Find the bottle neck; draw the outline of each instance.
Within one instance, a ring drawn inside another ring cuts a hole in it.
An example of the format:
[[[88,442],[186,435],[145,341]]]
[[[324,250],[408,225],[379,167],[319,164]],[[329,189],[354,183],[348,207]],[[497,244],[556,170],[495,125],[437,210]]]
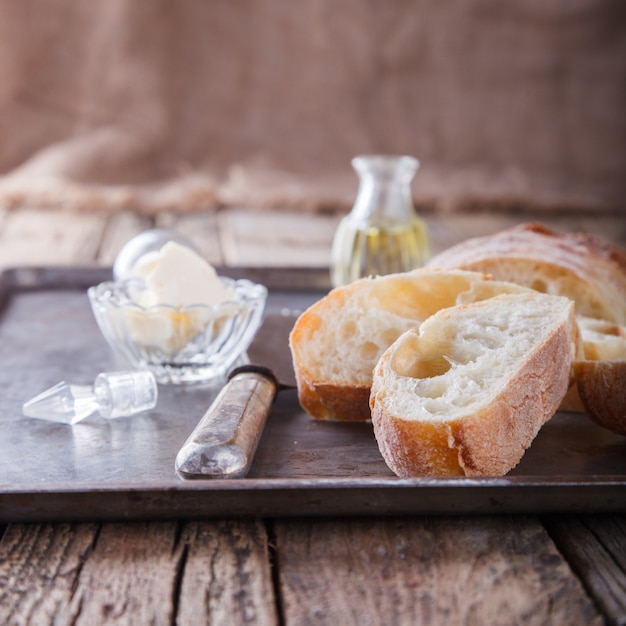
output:
[[[386,220],[400,221],[409,219],[414,213],[414,209],[411,190],[411,182],[419,166],[418,161],[412,157],[406,156],[361,156],[353,159],[352,164],[359,177],[359,187],[352,213],[356,218],[364,219],[373,217]]]

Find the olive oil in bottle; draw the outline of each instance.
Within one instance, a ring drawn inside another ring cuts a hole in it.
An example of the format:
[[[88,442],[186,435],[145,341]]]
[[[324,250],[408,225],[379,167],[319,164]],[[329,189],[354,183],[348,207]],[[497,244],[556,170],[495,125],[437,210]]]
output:
[[[408,223],[388,225],[356,227],[348,221],[343,221],[339,226],[333,245],[333,262],[332,281],[334,286],[345,285],[361,277],[381,275],[406,271],[422,266],[428,258],[428,242],[425,226],[421,219],[413,218]]]
[[[340,223],[333,241],[331,279],[334,286],[345,285],[361,277],[403,272],[422,266],[427,261],[429,254],[428,236],[425,225],[415,212],[411,195],[410,184],[419,165],[416,159],[406,156],[362,156],[354,158],[352,163],[360,178],[359,190],[353,209]]]

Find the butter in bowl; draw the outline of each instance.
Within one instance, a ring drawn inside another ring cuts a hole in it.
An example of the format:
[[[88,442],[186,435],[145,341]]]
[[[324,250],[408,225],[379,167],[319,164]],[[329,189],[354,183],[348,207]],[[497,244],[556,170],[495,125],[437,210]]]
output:
[[[260,326],[267,297],[266,287],[246,279],[235,280],[218,275],[215,269],[195,250],[175,240],[168,240],[157,249],[150,250],[139,256],[121,279],[104,282],[88,289],[88,296],[97,324],[114,353],[134,369],[149,369],[159,383],[180,385],[209,383],[223,379],[236,362],[244,355]]]

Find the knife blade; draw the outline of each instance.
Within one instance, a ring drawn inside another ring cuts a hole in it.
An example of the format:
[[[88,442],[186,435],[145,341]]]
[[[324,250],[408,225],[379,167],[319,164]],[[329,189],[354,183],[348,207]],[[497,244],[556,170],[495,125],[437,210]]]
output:
[[[295,387],[295,377],[288,347],[288,335],[295,321],[295,313],[267,315],[247,353],[251,363],[235,368],[230,374],[227,382],[177,454],[175,464],[176,472],[183,478],[238,478],[246,476],[251,465],[274,399],[281,390]],[[271,368],[261,363],[272,363]]]

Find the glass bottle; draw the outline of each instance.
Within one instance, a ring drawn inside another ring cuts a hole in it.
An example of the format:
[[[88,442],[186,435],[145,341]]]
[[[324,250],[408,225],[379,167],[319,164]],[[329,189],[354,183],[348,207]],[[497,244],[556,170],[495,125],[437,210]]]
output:
[[[343,218],[339,225],[333,241],[331,277],[333,286],[345,285],[361,277],[387,274],[406,271],[422,266],[429,256],[428,236],[425,224],[415,212],[411,191],[411,182],[419,166],[418,160],[410,156],[398,156],[367,155],[355,157],[351,163],[360,180],[357,196],[351,212]]]

